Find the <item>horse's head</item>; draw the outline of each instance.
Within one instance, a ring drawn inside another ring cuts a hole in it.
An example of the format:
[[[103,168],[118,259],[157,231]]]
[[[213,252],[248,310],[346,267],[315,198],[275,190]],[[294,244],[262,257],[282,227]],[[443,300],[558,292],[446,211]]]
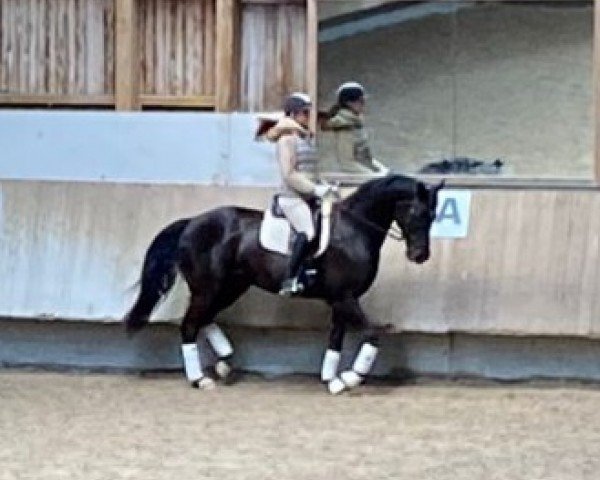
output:
[[[430,228],[436,216],[437,198],[438,191],[444,187],[444,180],[437,185],[428,185],[419,181],[416,184],[415,192],[412,200],[402,200],[397,202],[395,209],[395,219],[403,234],[407,245],[407,256],[409,260],[420,264],[428,260],[430,253]]]

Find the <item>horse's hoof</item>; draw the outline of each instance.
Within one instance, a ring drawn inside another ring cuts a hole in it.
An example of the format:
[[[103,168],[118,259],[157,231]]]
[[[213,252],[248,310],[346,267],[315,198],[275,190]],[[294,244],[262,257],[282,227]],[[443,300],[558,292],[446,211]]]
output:
[[[191,387],[203,390],[211,390],[215,388],[216,387],[216,383],[215,382],[212,378],[208,377],[202,377],[202,378],[191,383]]]
[[[230,374],[232,370],[231,368],[226,361],[222,360],[219,360],[215,365],[215,371],[219,378],[224,379],[226,379]]]
[[[352,370],[348,370],[341,373],[340,377],[343,383],[349,388],[354,388],[358,386],[362,382],[362,378],[359,374]]]
[[[340,378],[336,377],[328,383],[328,388],[329,392],[333,395],[337,395],[343,392],[347,387],[346,385]]]
[[[198,385],[200,389],[205,390],[211,390],[215,389],[216,385],[215,381],[212,378],[208,377],[203,377],[203,378],[199,380]]]

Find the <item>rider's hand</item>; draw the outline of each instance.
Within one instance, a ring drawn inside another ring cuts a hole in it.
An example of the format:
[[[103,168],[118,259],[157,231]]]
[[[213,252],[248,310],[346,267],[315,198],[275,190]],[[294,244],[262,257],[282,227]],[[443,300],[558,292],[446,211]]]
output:
[[[331,191],[331,187],[332,186],[328,185],[319,184],[315,186],[314,191],[315,196],[322,198],[326,195]]]

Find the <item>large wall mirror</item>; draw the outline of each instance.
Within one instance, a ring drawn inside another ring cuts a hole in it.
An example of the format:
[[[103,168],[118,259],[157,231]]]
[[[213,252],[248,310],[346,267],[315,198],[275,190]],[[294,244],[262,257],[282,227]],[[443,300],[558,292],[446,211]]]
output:
[[[374,157],[395,171],[533,178],[592,179],[594,170],[593,139],[593,30],[594,6],[592,0],[552,1],[448,1],[418,2],[379,0],[321,0],[319,6],[319,106],[322,111],[336,104],[336,90],[342,82],[355,81],[363,85],[367,93],[363,129]],[[347,170],[345,163],[339,162],[335,134],[323,131],[318,138],[329,171]]]

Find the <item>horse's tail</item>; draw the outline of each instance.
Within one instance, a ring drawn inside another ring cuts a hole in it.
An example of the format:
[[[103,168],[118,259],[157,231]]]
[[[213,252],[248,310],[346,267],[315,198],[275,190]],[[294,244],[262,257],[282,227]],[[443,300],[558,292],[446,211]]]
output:
[[[140,290],[137,298],[131,309],[124,318],[127,333],[131,334],[141,329],[148,323],[150,315],[162,296],[170,290],[176,280],[177,248],[179,240],[190,219],[186,218],[174,222],[163,229],[153,240],[146,253],[139,282]]]

